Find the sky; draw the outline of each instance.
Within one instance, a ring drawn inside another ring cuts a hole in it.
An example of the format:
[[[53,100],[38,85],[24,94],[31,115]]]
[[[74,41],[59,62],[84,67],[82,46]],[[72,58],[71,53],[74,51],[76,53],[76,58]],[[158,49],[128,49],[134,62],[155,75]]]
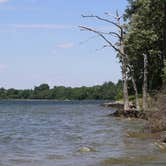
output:
[[[109,81],[117,82],[121,77],[121,72],[120,65],[116,56],[116,52],[110,48],[101,49],[104,44],[104,41],[92,33],[85,31],[81,31],[78,27],[79,25],[83,25],[96,28],[105,31],[111,31],[116,29],[112,25],[101,22],[91,18],[82,18],[81,14],[89,15],[93,14],[106,17],[105,12],[110,12],[114,14],[117,9],[122,14],[127,4],[126,0],[68,0],[0,0],[0,87],[21,89],[32,88],[43,83],[48,83],[51,87],[60,85],[73,87],[86,86],[91,86],[103,83]]]

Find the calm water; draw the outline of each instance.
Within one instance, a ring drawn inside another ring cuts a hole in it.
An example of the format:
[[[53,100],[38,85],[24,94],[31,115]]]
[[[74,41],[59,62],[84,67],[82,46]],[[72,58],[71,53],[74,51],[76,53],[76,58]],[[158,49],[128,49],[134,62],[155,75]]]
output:
[[[113,165],[117,166],[132,165],[139,165],[154,166],[159,165],[166,166],[166,154],[158,151],[154,144],[154,140],[146,139],[130,138],[126,136],[127,131],[140,130],[142,126],[142,121],[117,120],[117,119],[105,116],[111,112],[111,110],[100,107],[100,102],[64,102],[42,101],[0,101],[0,166],[79,166],[104,166]],[[79,152],[80,147],[90,147],[96,150],[92,152]]]

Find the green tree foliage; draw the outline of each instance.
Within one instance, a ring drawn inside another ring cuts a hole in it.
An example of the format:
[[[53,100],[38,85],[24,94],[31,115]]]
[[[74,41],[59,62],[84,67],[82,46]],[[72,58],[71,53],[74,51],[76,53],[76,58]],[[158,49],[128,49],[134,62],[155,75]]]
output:
[[[48,84],[42,84],[39,86],[34,88],[33,95],[32,94],[33,98],[38,99],[49,99],[50,97],[49,89],[50,89]]]
[[[146,54],[148,57],[148,87],[149,91],[157,89],[161,87],[162,81],[163,67],[164,67],[163,63],[164,59],[163,52],[163,42],[164,38],[163,34],[164,30],[164,22],[165,24],[164,15],[164,3],[161,2],[161,0],[127,0],[129,1],[129,5],[127,9],[126,10],[124,17],[128,20],[128,30],[126,36],[125,46],[126,46],[125,50],[128,55],[129,55],[130,63],[133,66],[134,70],[134,76],[136,79],[139,90],[140,92],[142,88],[143,74],[143,54]]]
[[[0,98],[6,99],[7,97],[7,90],[3,89],[5,88],[0,88]]]
[[[34,90],[27,90],[29,89],[23,90],[9,89],[7,90],[3,88],[0,89],[0,99],[48,99],[67,100],[65,99],[72,100],[89,100],[93,99],[98,100],[108,100],[106,99],[112,100],[122,97],[122,81],[120,81],[116,84],[115,84],[112,82],[107,82],[102,85],[99,85],[91,87],[87,87],[83,86],[84,87],[78,87],[74,88],[61,86],[56,86],[52,88],[50,88],[48,84],[42,84],[38,86],[35,87]]]

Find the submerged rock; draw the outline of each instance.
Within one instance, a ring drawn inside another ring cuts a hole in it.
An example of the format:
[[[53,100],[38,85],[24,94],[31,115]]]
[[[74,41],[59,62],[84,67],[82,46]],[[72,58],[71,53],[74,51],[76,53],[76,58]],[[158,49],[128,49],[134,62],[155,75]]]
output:
[[[94,148],[88,147],[82,147],[77,151],[80,152],[95,152],[96,150]]]

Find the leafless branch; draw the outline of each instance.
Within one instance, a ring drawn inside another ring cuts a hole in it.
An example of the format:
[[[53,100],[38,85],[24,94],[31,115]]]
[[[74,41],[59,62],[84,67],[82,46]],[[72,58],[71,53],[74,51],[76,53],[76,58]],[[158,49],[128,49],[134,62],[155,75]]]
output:
[[[121,39],[121,37],[118,33],[114,32],[109,32],[97,31],[99,33],[105,35],[111,35],[117,37],[119,38],[117,39]],[[81,28],[82,31],[85,30],[85,28]],[[86,29],[86,30],[87,30],[88,29]]]
[[[114,36],[119,38],[120,40],[121,38],[121,37],[118,33],[114,32],[110,32],[107,34],[110,34]]]
[[[119,16],[118,14],[118,17],[116,13],[116,16],[109,12],[105,12],[106,15],[114,17],[116,20],[120,20],[123,16]]]
[[[113,49],[119,53],[121,54],[119,55],[125,56],[127,56],[121,52],[120,49],[119,49],[109,40],[101,33],[99,33],[101,32],[94,29],[88,27],[82,26],[78,26],[82,29],[80,30],[86,30],[97,34],[107,42]]]
[[[98,51],[105,49],[106,47],[110,47],[110,45],[102,45],[104,46],[98,49],[95,50]]]
[[[79,45],[81,45],[99,36],[97,35],[95,35],[83,41],[79,42]]]
[[[88,18],[86,17],[91,18],[97,18],[99,20],[112,24],[119,28],[122,32],[123,30],[123,28],[115,22],[108,19],[103,18],[95,15],[82,15],[83,18]]]

